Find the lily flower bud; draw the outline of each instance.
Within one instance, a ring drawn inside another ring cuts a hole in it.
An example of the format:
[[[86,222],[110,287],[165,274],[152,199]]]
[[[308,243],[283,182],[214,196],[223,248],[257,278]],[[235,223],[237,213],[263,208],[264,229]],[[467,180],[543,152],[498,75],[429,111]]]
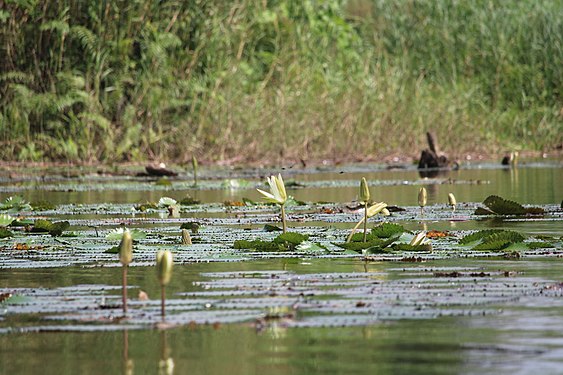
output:
[[[370,199],[370,193],[368,185],[366,180],[363,176],[360,184],[359,197],[359,201],[363,203],[367,203]]]
[[[418,203],[421,208],[426,206],[427,202],[427,192],[425,188],[423,187],[421,188],[420,189],[418,195]]]
[[[159,250],[156,255],[156,260],[157,274],[159,281],[162,286],[166,285],[170,282],[172,274],[173,262],[173,258],[172,253],[168,250]]]
[[[121,241],[119,247],[119,251],[120,261],[122,265],[127,265],[131,263],[132,259],[132,242],[133,242],[131,234],[127,229],[123,233]]]

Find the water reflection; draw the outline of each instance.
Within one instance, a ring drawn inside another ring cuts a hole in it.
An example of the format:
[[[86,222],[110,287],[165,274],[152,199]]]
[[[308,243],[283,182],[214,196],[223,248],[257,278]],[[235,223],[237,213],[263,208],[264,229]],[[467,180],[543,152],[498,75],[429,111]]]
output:
[[[127,329],[123,329],[123,349],[122,358],[123,356],[122,365],[123,363],[122,369],[123,369],[122,373],[125,375],[133,375],[134,373],[134,364],[133,359],[129,358],[129,333]]]
[[[174,372],[174,361],[170,354],[171,350],[168,345],[167,334],[166,330],[162,330],[160,333],[160,347],[161,351],[160,354],[160,358],[158,368],[158,375],[172,375]]]

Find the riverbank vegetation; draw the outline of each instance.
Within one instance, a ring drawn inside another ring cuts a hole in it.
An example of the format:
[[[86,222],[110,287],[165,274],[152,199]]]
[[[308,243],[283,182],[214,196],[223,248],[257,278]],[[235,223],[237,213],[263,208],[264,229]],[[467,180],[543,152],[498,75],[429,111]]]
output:
[[[0,74],[0,156],[5,160],[95,162],[158,160],[190,161],[193,155],[206,162],[295,159],[348,158],[416,151],[424,146],[424,131],[433,128],[446,152],[500,152],[513,149],[548,150],[562,144],[563,30],[563,3],[550,0],[390,1],[378,0],[280,1],[184,1],[8,0],[0,11],[1,60]]]

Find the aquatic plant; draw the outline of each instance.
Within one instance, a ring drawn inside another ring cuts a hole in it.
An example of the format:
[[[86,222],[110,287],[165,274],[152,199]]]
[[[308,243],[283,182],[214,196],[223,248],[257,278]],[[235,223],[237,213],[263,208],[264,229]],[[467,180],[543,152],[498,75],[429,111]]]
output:
[[[127,230],[123,232],[123,233],[120,245],[119,246],[119,256],[122,267],[122,301],[123,311],[125,315],[127,312],[127,269],[132,260],[132,248],[133,240],[130,232]]]
[[[196,187],[198,183],[198,163],[196,158],[195,155],[192,155],[192,166],[194,178],[194,187]]]
[[[492,195],[487,197],[483,203],[487,208],[480,207],[476,209],[475,214],[478,215],[528,215],[526,214],[535,215],[539,215],[545,212],[543,208],[539,207],[530,207],[526,208],[519,203],[514,201],[508,200],[496,195]]]
[[[424,213],[424,207],[426,206],[427,202],[427,191],[425,187],[421,187],[418,193],[418,204],[421,208],[421,215],[425,214]]]
[[[457,202],[455,197],[453,193],[449,193],[448,196],[448,204],[452,207],[452,211],[455,211]]]
[[[282,223],[283,227],[283,233],[286,233],[287,229],[285,214],[285,204],[288,198],[283,180],[281,174],[278,174],[278,176],[272,176],[267,178],[267,181],[270,187],[270,193],[259,189],[256,190],[263,195],[263,199],[270,203],[273,203],[279,205],[281,210]]]
[[[188,230],[186,229],[181,229],[181,233],[182,243],[184,245],[192,245],[192,242],[190,234]]]
[[[6,214],[0,214],[0,227],[5,227],[11,224],[14,220],[15,219],[11,216]]]
[[[374,216],[380,213],[385,216],[389,215],[389,211],[386,208],[387,204],[383,202],[379,202],[365,209],[364,217],[360,220],[352,230],[346,241],[347,243],[351,241],[352,237],[361,224],[367,222],[367,218]],[[364,243],[366,240],[364,236]]]
[[[367,233],[367,229],[368,209],[367,211],[369,201],[370,199],[370,194],[369,187],[365,178],[363,176],[360,183],[359,200],[364,206],[364,225],[363,242],[366,242]]]
[[[412,239],[409,244],[411,246],[415,246],[424,245],[430,243],[430,241],[427,237],[426,239],[426,233],[424,232],[419,232],[419,233],[415,235]]]
[[[172,275],[173,262],[173,258],[172,253],[168,250],[159,250],[156,255],[156,263],[157,275],[159,282],[161,286],[161,315],[164,319],[165,315],[165,286],[170,282]]]

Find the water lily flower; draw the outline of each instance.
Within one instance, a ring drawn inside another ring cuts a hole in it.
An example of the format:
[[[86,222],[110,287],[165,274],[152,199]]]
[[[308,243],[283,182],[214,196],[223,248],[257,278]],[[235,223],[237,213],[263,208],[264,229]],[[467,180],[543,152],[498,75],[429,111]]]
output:
[[[430,240],[426,238],[426,233],[424,232],[419,232],[410,242],[409,244],[412,246],[416,246],[423,245],[430,243]]]
[[[423,210],[427,203],[427,192],[425,187],[421,187],[418,194],[418,203],[421,208],[421,214],[425,213],[424,212]]]
[[[258,192],[262,194],[265,201],[279,205],[281,209],[282,222],[283,226],[283,233],[286,233],[287,228],[285,214],[285,204],[288,198],[283,180],[281,174],[278,174],[278,176],[272,176],[267,178],[267,181],[270,187],[270,192],[267,192],[260,189],[257,189]]]
[[[260,189],[256,189],[263,195],[263,199],[268,202],[280,205],[284,205],[287,200],[287,195],[284,183],[281,174],[278,174],[278,176],[272,176],[267,178],[268,183],[270,187],[270,192],[267,192]]]
[[[457,202],[455,197],[453,193],[449,193],[448,196],[448,203],[451,207],[452,205],[452,210],[455,211],[456,206]]]

